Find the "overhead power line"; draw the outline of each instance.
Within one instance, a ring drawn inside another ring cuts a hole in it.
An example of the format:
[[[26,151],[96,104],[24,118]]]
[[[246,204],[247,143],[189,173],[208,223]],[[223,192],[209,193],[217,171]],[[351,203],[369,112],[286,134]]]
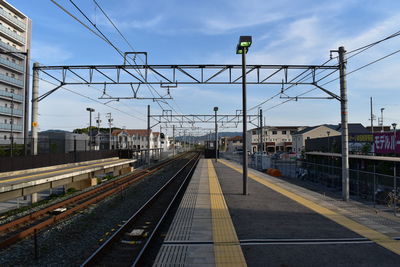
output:
[[[396,54],[400,52],[400,49],[377,59],[368,63],[353,70],[347,73],[346,76],[350,75],[367,67],[376,63],[380,61]],[[312,88],[303,93],[300,94],[292,98],[290,98],[267,109],[268,110],[270,110],[286,103],[290,101],[293,101],[297,99],[295,98],[302,96],[311,92],[318,89],[319,88]],[[321,85],[322,86],[324,86],[337,80],[341,78],[339,77],[334,79],[333,79]]]
[[[138,119],[142,121],[146,121],[145,119],[141,118],[124,111],[112,106],[102,102],[98,100],[70,89],[63,86],[60,87],[60,88],[85,98],[90,100],[108,107],[124,114],[133,118]],[[51,84],[55,86],[57,86],[59,85],[55,83],[40,77],[39,79],[47,83]],[[33,74],[30,74],[31,77],[33,77]]]

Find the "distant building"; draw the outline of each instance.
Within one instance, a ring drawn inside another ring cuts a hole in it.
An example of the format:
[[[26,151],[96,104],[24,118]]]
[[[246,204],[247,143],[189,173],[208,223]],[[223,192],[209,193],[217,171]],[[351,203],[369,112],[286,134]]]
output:
[[[243,137],[241,136],[234,136],[236,137],[231,137],[227,138],[227,147],[226,152],[232,152],[230,153],[239,152],[243,152]]]
[[[288,152],[292,151],[292,135],[296,132],[305,128],[305,126],[264,126],[262,129],[262,141],[264,149],[264,152],[273,153],[280,151]],[[260,144],[259,140],[260,132],[260,128],[255,128],[247,132],[247,147],[252,153],[256,152],[260,150]]]
[[[323,137],[331,137],[336,136],[341,134],[340,132],[336,130],[339,127],[336,125],[318,125],[311,127],[307,127],[293,134],[293,152],[297,154],[295,155],[299,158],[304,150],[305,152],[305,147],[306,141],[307,139],[311,139]]]
[[[142,129],[124,129],[122,130],[114,130],[112,133],[112,147],[116,149],[132,149],[137,150],[144,149],[148,148],[148,130]],[[154,132],[150,129],[150,148],[161,148],[160,132]]]
[[[75,151],[84,151],[89,150],[89,136],[85,134],[77,134],[69,132],[63,131],[51,130],[46,131],[38,132],[38,149],[39,153],[67,153]]]
[[[324,131],[319,132],[323,134],[317,135],[313,134],[308,136],[309,138],[305,139],[305,144],[304,151],[311,151],[328,152],[341,153],[341,124],[337,125],[328,125],[333,129],[328,131],[331,133],[329,135],[325,134],[324,136]],[[370,132],[362,124],[358,123],[348,123],[349,148],[349,152],[355,153],[359,153],[363,152],[366,153],[371,152],[373,138]]]
[[[16,53],[0,54],[0,138],[3,142],[10,139],[12,134],[15,143],[23,143],[24,132],[29,130],[24,128],[25,95],[28,90],[26,84],[26,77],[29,77],[29,69],[25,71],[25,55]],[[0,52],[29,52],[31,43],[31,20],[25,15],[6,1],[0,0]]]

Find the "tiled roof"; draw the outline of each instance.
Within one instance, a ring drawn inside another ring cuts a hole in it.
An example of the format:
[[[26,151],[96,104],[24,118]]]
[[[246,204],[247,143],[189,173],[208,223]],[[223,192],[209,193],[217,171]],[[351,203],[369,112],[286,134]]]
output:
[[[113,136],[119,135],[122,131],[130,136],[136,135],[137,136],[148,136],[148,130],[146,129],[126,129],[122,130],[114,130],[112,133]],[[151,129],[150,132],[151,134]]]
[[[242,139],[242,136],[236,136],[234,137],[228,138],[228,141],[242,141],[243,137]]]

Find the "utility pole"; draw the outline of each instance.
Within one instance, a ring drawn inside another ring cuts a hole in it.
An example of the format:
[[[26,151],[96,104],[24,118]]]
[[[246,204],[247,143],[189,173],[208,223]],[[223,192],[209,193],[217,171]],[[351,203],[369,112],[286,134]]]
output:
[[[147,164],[150,165],[150,129],[151,131],[150,124],[150,105],[148,105],[147,108],[148,117],[147,120],[147,132],[148,136],[147,140],[148,138],[147,155]]]
[[[349,159],[348,136],[348,104],[347,93],[346,70],[346,65],[347,63],[345,55],[346,52],[344,47],[342,46],[338,49],[339,54],[339,58],[340,80],[341,112],[342,137],[342,197],[344,201],[349,201]]]
[[[384,132],[384,125],[383,112],[385,109],[386,108],[381,108],[381,118],[380,122],[381,128],[381,132]]]
[[[38,106],[39,88],[39,71],[37,68],[39,67],[39,63],[35,62],[33,65],[33,70],[32,91],[32,116],[31,123],[32,121],[31,130],[32,135],[31,154],[33,155],[37,155],[38,151]]]
[[[24,106],[24,137],[24,156],[28,155],[28,148],[29,128],[29,92],[30,72],[30,64],[29,66],[30,60],[30,50],[26,48],[25,63],[25,81],[24,85],[25,85]]]
[[[112,142],[111,133],[111,128],[113,119],[112,118],[111,113],[107,113],[108,117],[109,133],[109,150],[113,149],[112,148],[112,147],[111,140]]]

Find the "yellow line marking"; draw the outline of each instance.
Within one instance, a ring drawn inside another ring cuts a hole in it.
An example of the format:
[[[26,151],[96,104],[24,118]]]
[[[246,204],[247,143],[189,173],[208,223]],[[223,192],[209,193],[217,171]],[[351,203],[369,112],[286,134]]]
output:
[[[264,178],[262,178],[254,174],[249,173],[249,177],[254,180],[285,196],[314,211],[343,226],[349,229],[358,234],[367,238],[385,248],[399,255],[400,255],[400,242],[391,238],[390,237],[370,228],[344,216],[329,209],[317,204],[283,188],[268,181]],[[220,160],[221,163],[241,173],[242,173],[242,170],[224,160]]]
[[[214,246],[214,254],[216,266],[247,266],[237,235],[230,216],[229,211],[222,192],[214,167],[212,164],[211,160],[207,160],[208,166],[208,172],[210,195],[212,219],[213,238]]]
[[[88,168],[93,167],[98,165],[107,164],[113,163],[122,160],[120,159],[116,159],[118,160],[114,160],[98,163],[96,164],[92,164],[78,167],[60,170],[49,172],[45,172],[43,173],[26,176],[15,178],[10,179],[6,180],[0,180],[0,183],[3,183],[13,181],[21,180],[39,176],[43,176],[51,174],[63,172],[67,172],[73,170],[81,169],[84,168]]]

